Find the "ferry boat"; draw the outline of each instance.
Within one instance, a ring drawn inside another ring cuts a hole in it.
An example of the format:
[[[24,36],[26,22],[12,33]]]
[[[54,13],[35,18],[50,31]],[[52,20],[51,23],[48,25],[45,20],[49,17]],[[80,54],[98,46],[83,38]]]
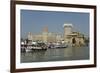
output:
[[[48,47],[47,46],[45,43],[36,43],[32,42],[34,43],[30,43],[24,44],[26,43],[21,43],[21,52],[29,52],[35,50],[47,50]]]
[[[34,45],[31,45],[34,47],[31,49],[36,50],[47,50],[48,47],[47,47],[45,43],[38,43]]]
[[[54,49],[61,48],[67,48],[69,46],[66,44],[54,43],[56,44],[50,44],[49,43],[48,48]]]

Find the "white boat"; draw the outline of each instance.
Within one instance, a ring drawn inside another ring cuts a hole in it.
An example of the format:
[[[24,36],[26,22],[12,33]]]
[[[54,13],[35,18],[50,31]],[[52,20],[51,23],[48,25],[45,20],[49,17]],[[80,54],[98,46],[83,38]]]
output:
[[[35,46],[34,45],[33,49],[43,49],[41,47]]]
[[[38,43],[32,46],[33,48],[32,47],[33,51],[35,49],[42,50],[46,50],[47,48],[46,44],[42,43]]]
[[[27,45],[27,47],[25,49],[26,52],[28,52],[32,51],[32,45]]]
[[[55,49],[54,48],[56,49],[59,48],[67,48],[69,46],[66,44],[57,43],[53,44],[49,44],[49,46],[47,47]]]

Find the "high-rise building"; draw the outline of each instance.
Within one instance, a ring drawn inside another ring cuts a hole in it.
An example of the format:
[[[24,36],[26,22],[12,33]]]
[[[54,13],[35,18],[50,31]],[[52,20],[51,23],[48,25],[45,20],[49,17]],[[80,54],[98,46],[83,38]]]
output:
[[[48,38],[48,28],[49,27],[45,26],[42,33],[43,41],[43,42],[47,42]]]
[[[67,42],[68,42],[69,39],[66,37],[73,32],[72,29],[73,25],[69,23],[66,23],[63,25],[64,29],[64,41]]]
[[[28,35],[28,40],[32,40],[33,38],[33,36],[31,32],[29,32]]]

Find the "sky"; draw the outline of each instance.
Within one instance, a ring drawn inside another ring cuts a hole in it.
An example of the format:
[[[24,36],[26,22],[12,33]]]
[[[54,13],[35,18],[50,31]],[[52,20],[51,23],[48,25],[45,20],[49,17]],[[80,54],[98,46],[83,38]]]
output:
[[[63,27],[64,23],[69,23],[73,24],[73,27],[75,31],[78,31],[86,35],[89,35],[89,13],[84,13],[80,12],[82,13],[76,12],[60,12],[56,11],[58,12],[54,11],[45,11],[29,10],[21,10],[21,37],[25,38],[26,37],[27,37],[28,32],[30,32],[34,34],[41,33],[42,33],[43,28],[46,26],[48,27],[48,31],[50,32],[61,33],[63,34],[64,30]]]

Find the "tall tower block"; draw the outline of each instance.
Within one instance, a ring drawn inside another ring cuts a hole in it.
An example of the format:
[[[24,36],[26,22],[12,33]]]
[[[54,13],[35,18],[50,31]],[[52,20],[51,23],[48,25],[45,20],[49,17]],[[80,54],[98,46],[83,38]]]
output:
[[[64,29],[64,41],[67,42],[68,40],[67,36],[72,33],[72,29],[73,25],[69,23],[66,23],[63,25]]]
[[[48,38],[48,27],[46,25],[43,30],[42,36],[43,38],[43,42],[47,42]]]
[[[28,35],[28,40],[33,40],[33,36],[31,32],[29,32]]]

